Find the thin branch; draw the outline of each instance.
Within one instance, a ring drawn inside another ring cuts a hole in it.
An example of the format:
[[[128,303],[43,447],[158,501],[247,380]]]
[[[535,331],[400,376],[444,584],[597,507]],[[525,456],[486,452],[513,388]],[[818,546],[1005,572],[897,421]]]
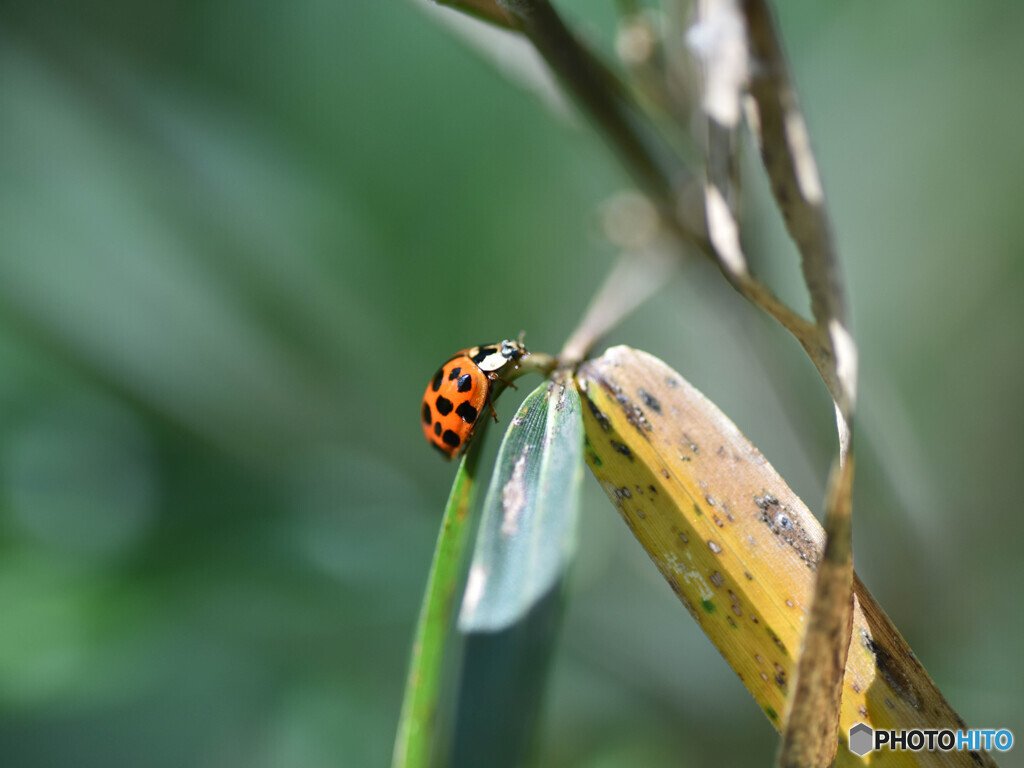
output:
[[[584,360],[598,341],[665,284],[669,275],[680,263],[675,249],[663,239],[640,252],[627,252],[618,260],[593,298],[576,329],[566,342],[558,356],[562,365],[575,366]]]
[[[837,404],[837,416],[844,459],[855,393],[856,351],[845,321],[845,310],[822,199],[815,196],[817,174],[809,146],[803,126],[774,31],[763,0],[753,0],[746,6],[751,30],[757,30],[757,51],[772,61],[770,84],[786,87],[790,96],[775,98],[776,110],[766,92],[759,103],[766,122],[761,134],[765,149],[775,144],[778,136],[784,137],[780,180],[772,183],[777,192],[796,184],[803,209],[809,204],[816,208],[811,215],[779,199],[801,254],[817,323],[811,323],[777,299],[771,291],[751,275],[739,247],[739,227],[729,208],[727,190],[705,210],[703,195],[692,194],[702,186],[682,161],[669,148],[617,77],[573,35],[547,0],[495,0],[536,47],[567,88],[587,110],[660,211],[665,225],[679,237],[680,252],[687,253],[693,245],[715,258],[732,287],[774,317],[795,336],[807,352]],[[478,10],[495,5],[484,0],[451,0],[456,7]],[[708,229],[716,230],[718,244],[712,246]],[[774,128],[783,124],[782,134]]]
[[[658,212],[647,197],[635,192],[623,192],[615,196],[601,207],[601,222],[603,234],[622,254],[589,304],[575,331],[570,335],[559,354],[562,366],[573,368],[585,359],[599,340],[639,306],[667,283],[673,271],[679,267],[678,242],[664,227]]]
[[[628,169],[659,208],[666,221],[672,223],[685,238],[705,242],[702,217],[681,217],[676,203],[694,183],[693,174],[664,141],[615,74],[577,39],[547,0],[498,0],[499,4],[519,22],[521,28],[566,87],[587,111],[624,160]]]
[[[636,178],[658,208],[664,223],[679,239],[680,252],[687,253],[694,245],[706,254],[713,255],[731,285],[751,301],[764,309],[796,337],[808,353],[832,394],[839,401],[840,390],[837,380],[831,343],[828,335],[781,302],[767,287],[755,279],[744,264],[722,257],[722,251],[712,246],[706,224],[716,213],[704,210],[700,196],[693,194],[701,186],[687,167],[670,150],[615,76],[570,31],[547,0],[497,0],[507,12],[518,19],[521,28],[570,91],[588,111],[608,139],[617,149]],[[739,242],[738,227],[735,223],[735,243]]]
[[[660,211],[664,224],[679,238],[678,249],[685,254],[694,247],[717,258],[723,273],[736,290],[769,313],[798,339],[829,383],[828,368],[822,366],[832,358],[821,349],[820,337],[814,326],[775,297],[771,290],[751,276],[746,266],[721,258],[722,251],[713,247],[709,241],[701,199],[690,192],[698,188],[698,183],[689,170],[669,149],[615,75],[576,39],[547,0],[498,0],[507,11],[518,19],[521,28],[566,86],[589,112],[611,143],[617,148],[631,170]],[[739,243],[737,223],[735,241]]]
[[[751,56],[756,63],[748,88],[757,105],[759,137],[764,165],[771,181],[771,187],[790,233],[802,256],[802,268],[811,298],[812,314],[823,327],[836,318],[845,325],[847,310],[823,189],[805,122],[770,10],[764,0],[744,0],[742,7],[748,30]]]
[[[494,0],[433,0],[439,5],[447,6],[460,11],[468,15],[510,30],[519,30],[518,20],[504,9]]]
[[[753,126],[759,138],[762,158],[777,203],[792,238],[801,253],[801,267],[811,300],[812,313],[822,333],[822,342],[830,352],[833,381],[829,387],[837,406],[841,432],[849,430],[856,399],[857,360],[856,348],[849,330],[846,299],[824,194],[805,121],[787,66],[777,28],[766,0],[745,0],[740,4],[746,21],[751,55],[755,64],[748,88],[757,108],[757,118]]]

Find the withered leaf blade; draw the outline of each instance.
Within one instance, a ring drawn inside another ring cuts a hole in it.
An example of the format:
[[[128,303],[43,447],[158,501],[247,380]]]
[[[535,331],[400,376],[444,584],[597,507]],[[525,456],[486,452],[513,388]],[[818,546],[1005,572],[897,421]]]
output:
[[[576,380],[583,399],[587,462],[622,517],[681,601],[742,680],[773,725],[781,731],[793,692],[793,681],[810,609],[826,537],[821,525],[756,448],[720,410],[677,373],[653,356],[625,347],[616,347],[580,366]],[[867,765],[847,747],[849,729],[860,722],[877,729],[961,729],[966,727],[861,582],[854,575],[851,640],[842,678],[822,674],[822,687],[841,685],[837,765]],[[872,765],[966,766],[994,764],[986,753],[923,751],[873,754]],[[834,498],[842,498],[841,477]]]

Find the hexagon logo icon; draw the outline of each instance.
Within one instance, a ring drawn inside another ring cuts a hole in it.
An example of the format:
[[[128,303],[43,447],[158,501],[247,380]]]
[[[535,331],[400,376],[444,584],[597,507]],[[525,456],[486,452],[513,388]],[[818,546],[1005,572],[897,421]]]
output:
[[[863,756],[872,750],[873,746],[873,729],[864,723],[859,723],[849,728],[849,748],[851,752],[858,756]]]

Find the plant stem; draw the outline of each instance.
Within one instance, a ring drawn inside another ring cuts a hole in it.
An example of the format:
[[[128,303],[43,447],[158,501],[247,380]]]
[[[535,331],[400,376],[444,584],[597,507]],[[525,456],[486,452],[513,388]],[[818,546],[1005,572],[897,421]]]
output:
[[[484,421],[478,429],[477,439],[469,448],[461,464],[451,491],[438,537],[415,635],[392,764],[392,768],[428,768],[435,742],[445,649],[451,634],[453,612],[457,602],[457,592],[466,550],[474,524],[469,515],[476,487],[475,474],[481,440],[481,434],[488,424]]]
[[[682,217],[677,202],[687,190],[696,189],[694,176],[656,131],[635,103],[618,77],[579,41],[547,0],[498,0],[499,4],[520,22],[520,27],[565,86],[588,112],[623,159],[636,180],[659,207],[664,218],[687,237],[706,242],[702,216],[692,220]]]

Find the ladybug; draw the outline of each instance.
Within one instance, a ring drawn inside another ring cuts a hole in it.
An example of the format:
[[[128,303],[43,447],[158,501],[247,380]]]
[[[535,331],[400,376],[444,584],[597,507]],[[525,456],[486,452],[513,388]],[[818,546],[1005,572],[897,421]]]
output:
[[[520,359],[529,353],[521,341],[506,340],[499,343],[468,348],[457,352],[437,371],[424,393],[421,411],[422,426],[426,439],[449,459],[453,458],[468,442],[484,407],[490,408],[492,416],[497,421],[491,402],[494,382],[502,379],[502,374],[518,368]]]

